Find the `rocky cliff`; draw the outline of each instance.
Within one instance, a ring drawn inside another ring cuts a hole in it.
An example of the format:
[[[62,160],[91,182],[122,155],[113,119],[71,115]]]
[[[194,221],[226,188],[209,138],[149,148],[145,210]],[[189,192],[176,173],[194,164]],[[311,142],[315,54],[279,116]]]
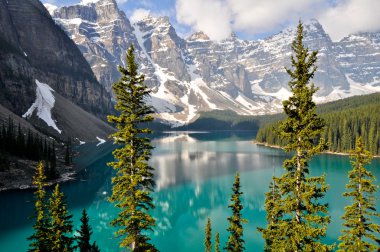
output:
[[[60,101],[65,100],[78,109],[83,108],[86,112],[82,119],[89,118],[88,112],[95,114],[100,118],[105,118],[111,109],[111,102],[110,95],[99,83],[93,73],[90,66],[76,45],[52,19],[49,13],[38,0],[0,0],[0,90],[0,104],[19,116],[23,115],[31,106],[37,102],[39,96],[38,81],[47,84],[54,92],[53,96],[59,96]],[[64,110],[59,111],[52,107],[52,118],[62,129],[64,133],[59,135],[57,131],[51,131],[59,138],[64,139],[68,136],[73,136],[70,129],[63,126],[69,122],[57,121],[58,116],[63,118]],[[35,116],[43,112],[39,110],[32,114],[28,118],[36,117],[35,124],[47,130],[52,130],[40,116]],[[101,133],[104,137],[113,129],[109,128]],[[38,109],[47,107],[42,104]],[[65,121],[74,119],[65,117]],[[93,121],[88,121],[90,126]],[[76,124],[72,120],[70,124]],[[76,138],[82,135],[75,135]]]
[[[185,39],[178,36],[167,17],[147,17],[143,20],[131,25],[124,13],[119,10],[114,0],[93,0],[81,2],[77,5],[51,9],[50,13],[56,21],[76,43],[90,64],[100,83],[110,91],[111,83],[118,79],[117,65],[123,65],[125,52],[131,43],[136,44],[137,56],[141,71],[146,75],[146,82],[152,89],[152,96],[149,101],[158,113],[158,116],[173,125],[180,125],[194,120],[199,112],[216,109],[227,109],[250,115],[273,113],[281,110],[281,101],[290,95],[287,83],[289,79],[283,66],[290,67],[291,43],[296,33],[296,27],[290,27],[279,33],[265,39],[253,41],[241,40],[233,33],[229,38],[219,42],[213,41],[203,32],[198,32]],[[305,42],[311,50],[318,50],[318,71],[313,82],[320,88],[315,98],[319,102],[325,102],[356,95],[380,91],[379,69],[380,43],[378,33],[369,33],[352,35],[338,42],[333,42],[317,20],[305,21]]]
[[[35,78],[48,84],[58,93],[86,110],[102,116],[110,110],[110,96],[98,82],[94,76],[90,66],[76,46],[72,41],[51,18],[49,14],[41,3],[36,0],[0,0],[1,21],[0,26],[0,84],[3,91],[0,95],[1,103],[18,114],[24,113],[34,100],[35,94]]]

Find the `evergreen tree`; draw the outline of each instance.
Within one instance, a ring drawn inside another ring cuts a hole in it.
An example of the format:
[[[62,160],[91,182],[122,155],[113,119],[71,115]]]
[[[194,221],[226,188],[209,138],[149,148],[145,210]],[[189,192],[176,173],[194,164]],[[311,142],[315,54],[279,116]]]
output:
[[[50,247],[50,251],[55,252],[61,252],[72,251],[73,238],[71,236],[73,226],[72,223],[72,215],[69,214],[63,193],[60,191],[58,183],[55,187],[50,199],[49,206],[49,212],[51,221],[50,228],[50,235],[49,239]]]
[[[215,240],[215,252],[220,252],[220,237],[219,233],[220,232],[216,233]]]
[[[324,183],[324,176],[309,177],[308,162],[314,155],[326,149],[326,145],[323,137],[316,144],[316,141],[324,129],[324,122],[315,112],[316,106],[312,99],[313,94],[317,91],[313,84],[309,84],[316,70],[317,51],[310,52],[303,44],[303,25],[299,21],[296,38],[291,46],[295,54],[291,56],[291,62],[294,69],[285,69],[291,78],[289,85],[293,95],[283,102],[283,107],[287,118],[280,123],[278,132],[281,138],[286,140],[285,151],[294,153],[293,158],[285,160],[284,165],[286,172],[279,178],[274,179],[282,198],[275,202],[275,210],[269,212],[269,224],[263,231],[263,235],[272,251],[325,251],[333,248],[325,245],[319,240],[326,235],[327,226],[330,221],[328,214],[327,204],[323,204],[318,201],[324,196],[328,188]]]
[[[265,240],[265,251],[272,251],[272,244],[274,243],[279,244],[281,238],[283,243],[285,238],[277,234],[278,229],[277,226],[279,220],[283,217],[281,208],[279,204],[281,197],[278,186],[276,183],[276,179],[274,176],[273,179],[269,186],[270,190],[264,195],[266,196],[265,203],[267,225],[266,229],[262,228],[258,228],[259,231],[262,232],[262,235]]]
[[[154,112],[151,107],[145,104],[145,100],[149,95],[150,90],[144,83],[144,75],[138,74],[138,67],[135,61],[134,54],[134,47],[131,45],[127,52],[126,59],[126,69],[120,66],[119,69],[122,75],[120,80],[113,85],[113,90],[115,94],[117,103],[114,108],[120,112],[120,116],[108,116],[108,121],[116,124],[118,131],[111,135],[116,143],[123,146],[112,153],[117,161],[109,163],[117,172],[115,177],[112,178],[113,187],[110,199],[120,211],[116,219],[112,220],[112,225],[121,227],[116,233],[117,237],[124,236],[119,246],[124,247],[129,247],[133,251],[156,251],[155,247],[149,243],[150,239],[146,231],[151,231],[155,223],[155,219],[147,212],[154,207],[150,194],[154,189],[153,168],[148,165],[148,160],[150,159],[152,147],[149,138],[145,135],[151,133],[151,130],[142,126],[142,124],[154,120],[150,114]]]
[[[96,243],[95,241],[91,246],[90,250],[88,251],[93,252],[100,252],[100,250],[97,244]]]
[[[66,143],[65,156],[65,165],[68,166],[71,164],[71,140],[69,137]]]
[[[208,219],[205,228],[205,238],[204,240],[205,252],[211,252],[212,248],[212,241],[211,243],[212,238],[212,234],[211,221],[209,217]]]
[[[239,252],[245,250],[244,245],[245,241],[243,239],[243,223],[247,223],[247,220],[243,219],[241,212],[243,208],[241,201],[241,195],[243,194],[240,190],[241,185],[240,184],[240,178],[239,173],[236,173],[234,183],[232,189],[233,193],[232,193],[230,201],[233,202],[228,206],[232,211],[232,216],[228,217],[229,225],[227,230],[230,234],[226,245],[225,250],[233,252]]]
[[[338,251],[354,251],[358,252],[371,251],[380,251],[380,240],[379,236],[380,230],[380,225],[373,222],[372,217],[380,217],[380,215],[376,210],[376,199],[374,195],[376,192],[376,186],[372,183],[375,179],[371,172],[365,169],[365,165],[370,163],[372,158],[371,154],[365,149],[361,138],[359,137],[356,141],[356,146],[355,150],[351,152],[351,160],[352,170],[348,173],[349,182],[345,187],[350,191],[344,193],[343,196],[353,198],[353,204],[345,207],[345,213],[342,218],[344,219],[342,234],[339,238],[340,242]],[[370,240],[376,242],[376,244],[371,243]]]
[[[90,238],[92,234],[92,230],[89,224],[89,218],[85,209],[83,209],[82,214],[82,216],[80,220],[81,221],[81,225],[80,230],[78,230],[76,231],[80,234],[74,238],[77,240],[77,246],[75,247],[79,248],[80,252],[86,252],[91,251],[92,244],[91,246],[90,242]]]
[[[49,235],[49,224],[47,214],[47,204],[45,196],[46,196],[46,192],[44,188],[45,184],[45,180],[46,178],[44,174],[42,162],[39,162],[37,167],[36,174],[33,178],[33,183],[38,189],[34,192],[35,210],[35,215],[34,213],[35,222],[33,226],[34,232],[28,239],[32,242],[29,245],[29,251],[38,252],[46,252],[50,251],[48,239]]]

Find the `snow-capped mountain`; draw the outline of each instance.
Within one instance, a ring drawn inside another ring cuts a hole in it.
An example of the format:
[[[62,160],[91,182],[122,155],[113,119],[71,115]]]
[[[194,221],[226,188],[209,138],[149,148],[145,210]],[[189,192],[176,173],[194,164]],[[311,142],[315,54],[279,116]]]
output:
[[[230,109],[240,114],[251,115],[273,113],[281,110],[281,101],[290,95],[287,84],[289,78],[283,66],[290,67],[291,43],[296,33],[296,27],[291,27],[266,39],[255,41],[241,40],[233,34],[226,40],[219,42],[212,41],[205,33],[198,32],[185,39],[179,37],[167,17],[148,17],[132,25],[125,14],[119,10],[114,0],[83,0],[80,4],[58,8],[47,6],[56,23],[60,25],[75,42],[91,66],[99,81],[110,91],[112,83],[120,78],[116,65],[124,65],[125,52],[132,42],[136,48],[136,56],[142,72],[146,75],[146,82],[153,90],[150,102],[158,112],[158,116],[173,125],[180,125],[194,120],[199,112],[216,109]],[[380,91],[380,33],[369,33],[352,35],[336,43],[331,40],[317,20],[311,20],[305,23],[305,43],[313,50],[318,50],[318,71],[314,79],[315,84],[320,88],[315,98],[319,103],[355,95]]]

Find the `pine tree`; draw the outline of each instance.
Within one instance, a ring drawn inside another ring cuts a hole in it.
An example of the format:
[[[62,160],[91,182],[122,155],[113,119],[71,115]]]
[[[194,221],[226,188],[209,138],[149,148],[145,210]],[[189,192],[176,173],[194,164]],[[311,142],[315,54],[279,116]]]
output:
[[[95,241],[91,246],[90,250],[88,251],[91,252],[100,252],[100,250],[97,244],[96,243]]]
[[[295,54],[291,56],[291,62],[294,69],[285,68],[291,78],[289,85],[293,95],[283,102],[284,111],[287,117],[280,125],[278,132],[281,138],[286,141],[285,151],[294,153],[293,157],[284,161],[285,173],[279,178],[275,180],[282,198],[274,202],[276,211],[271,211],[267,214],[277,217],[273,219],[269,216],[267,228],[263,230],[263,235],[271,249],[275,251],[325,251],[333,248],[325,245],[319,240],[326,235],[327,224],[331,221],[328,215],[328,206],[319,202],[324,196],[328,188],[324,183],[324,176],[309,177],[308,161],[316,154],[326,149],[326,144],[322,137],[316,144],[316,140],[323,133],[324,121],[316,115],[316,105],[312,100],[312,96],[317,90],[313,84],[309,84],[316,71],[317,51],[310,52],[303,44],[303,25],[299,21],[296,38],[291,46]]]
[[[232,189],[233,193],[232,193],[230,201],[232,202],[229,207],[232,211],[232,216],[228,217],[229,225],[227,230],[230,234],[226,245],[225,250],[233,252],[239,252],[245,250],[244,245],[245,241],[243,239],[243,224],[248,222],[244,218],[243,220],[241,212],[243,208],[241,201],[241,195],[243,194],[240,190],[241,187],[240,182],[240,178],[239,173],[236,173],[234,183]]]
[[[68,166],[71,164],[71,155],[70,157],[71,150],[71,140],[72,139],[68,138],[66,143],[65,158],[65,165]]]
[[[89,218],[85,209],[83,209],[82,214],[82,216],[80,220],[81,221],[81,225],[80,230],[77,230],[77,231],[79,235],[75,237],[75,238],[77,242],[77,246],[75,247],[79,248],[79,251],[82,252],[89,252],[92,246],[90,243],[90,238],[92,234],[92,230],[89,224]]]
[[[135,61],[134,54],[134,47],[131,45],[127,52],[126,58],[127,64],[126,69],[120,66],[119,69],[122,75],[121,79],[113,85],[113,90],[115,94],[117,103],[114,108],[120,112],[120,116],[108,116],[108,121],[116,124],[118,131],[111,135],[116,143],[123,146],[112,153],[117,161],[109,163],[117,172],[116,176],[112,178],[113,187],[110,199],[120,211],[116,219],[112,220],[112,225],[121,227],[116,233],[117,237],[124,236],[119,246],[124,247],[129,247],[133,251],[156,251],[155,247],[149,243],[149,237],[146,231],[151,231],[155,224],[155,219],[147,212],[154,207],[150,194],[154,189],[153,168],[148,165],[148,160],[150,159],[152,146],[149,139],[145,136],[152,131],[141,124],[154,120],[150,114],[154,112],[151,107],[145,104],[145,100],[148,96],[150,91],[144,83],[144,75],[137,74],[138,67]]]
[[[46,192],[44,188],[46,176],[45,178],[42,162],[39,163],[37,167],[36,174],[33,178],[33,183],[38,189],[34,192],[35,202],[35,213],[34,217],[36,221],[33,227],[34,231],[33,235],[28,238],[31,242],[28,247],[30,247],[28,251],[39,252],[46,252],[50,251],[48,239],[49,235],[49,224],[47,214]]]
[[[50,235],[49,240],[50,246],[50,251],[55,252],[61,252],[72,251],[73,238],[71,236],[73,226],[72,223],[72,215],[69,214],[65,200],[64,194],[60,191],[58,183],[55,187],[53,192],[49,201],[49,212],[51,221],[50,228]]]
[[[208,219],[205,228],[205,238],[204,240],[205,252],[211,252],[212,248],[212,241],[211,243],[212,238],[212,234],[211,221],[209,217]]]
[[[280,235],[282,234],[277,233],[279,230],[277,226],[278,222],[283,217],[281,208],[279,204],[281,197],[278,186],[276,183],[277,178],[273,177],[272,181],[269,186],[270,190],[264,195],[266,196],[265,203],[265,207],[267,215],[266,214],[267,225],[266,229],[262,228],[258,228],[259,231],[262,232],[262,235],[265,240],[265,247],[264,251],[272,251],[272,243],[279,244],[281,238],[283,243],[285,238]]]
[[[372,183],[375,179],[371,172],[365,169],[365,165],[371,162],[372,157],[369,151],[365,150],[364,145],[360,136],[356,141],[356,146],[355,150],[351,152],[351,160],[352,170],[348,173],[349,182],[345,187],[350,191],[344,193],[343,196],[353,198],[353,204],[345,207],[345,213],[342,218],[344,219],[342,234],[339,238],[340,242],[338,251],[354,251],[358,252],[367,251],[380,251],[380,240],[379,236],[380,230],[380,225],[374,223],[372,217],[380,217],[380,215],[376,210],[376,199],[374,195],[376,192],[376,186]],[[370,240],[376,242],[376,244],[371,243]]]
[[[215,252],[220,252],[220,237],[219,233],[220,232],[216,233],[215,240]]]

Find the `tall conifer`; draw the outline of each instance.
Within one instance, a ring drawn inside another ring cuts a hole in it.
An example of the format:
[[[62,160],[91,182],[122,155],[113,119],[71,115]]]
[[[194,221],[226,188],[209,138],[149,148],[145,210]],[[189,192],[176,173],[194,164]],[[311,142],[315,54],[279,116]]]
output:
[[[220,252],[220,237],[219,233],[220,232],[216,233],[215,240],[215,252]]]
[[[44,171],[42,163],[40,161],[37,167],[36,174],[33,178],[33,184],[38,188],[34,193],[35,208],[35,212],[34,219],[35,217],[35,222],[33,226],[34,231],[33,235],[28,238],[31,242],[28,247],[30,247],[28,251],[35,252],[45,252],[50,251],[48,239],[49,237],[49,223],[47,215],[47,211],[46,192],[44,188],[45,184],[46,176],[44,175]]]
[[[373,222],[373,217],[380,217],[380,215],[376,210],[376,199],[374,195],[376,192],[376,186],[372,183],[375,179],[372,173],[365,169],[365,165],[370,163],[372,158],[370,152],[364,149],[364,145],[360,136],[356,141],[356,146],[355,150],[351,152],[351,160],[352,170],[348,173],[349,183],[345,186],[349,191],[344,193],[343,196],[353,198],[353,204],[345,207],[345,213],[342,218],[344,219],[342,234],[339,238],[340,242],[338,251],[354,251],[358,252],[371,251],[380,251],[380,225]],[[371,240],[376,243],[370,242]]]
[[[121,148],[117,149],[112,153],[117,161],[109,163],[117,172],[115,177],[112,178],[113,187],[110,199],[120,210],[117,217],[112,222],[113,225],[120,227],[116,234],[119,237],[123,237],[120,246],[123,247],[128,247],[133,251],[156,251],[155,247],[149,243],[150,239],[146,231],[150,231],[155,225],[155,219],[147,212],[154,207],[150,194],[154,189],[153,168],[148,165],[148,160],[150,159],[152,147],[149,138],[145,135],[151,133],[151,130],[142,126],[142,124],[153,120],[152,115],[153,109],[144,102],[149,95],[150,90],[144,83],[144,75],[138,73],[138,67],[135,61],[133,44],[127,51],[126,60],[126,68],[119,66],[119,70],[122,75],[119,81],[113,85],[113,90],[115,94],[117,103],[114,108],[121,113],[117,116],[108,116],[108,121],[115,124],[118,131],[111,135],[116,143],[121,145]]]
[[[204,240],[205,252],[211,252],[212,248],[212,232],[211,221],[209,217],[207,220],[207,222],[205,228],[205,238]]]
[[[233,192],[230,200],[232,204],[228,206],[232,211],[232,216],[228,217],[229,226],[227,230],[230,234],[225,248],[224,249],[230,252],[240,252],[246,249],[244,246],[245,242],[243,239],[243,224],[247,222],[247,220],[243,219],[241,212],[243,208],[241,201],[241,195],[243,194],[240,190],[241,187],[240,182],[240,178],[239,173],[236,173],[234,183],[232,189]]]
[[[323,138],[316,144],[316,140],[323,131],[324,121],[316,115],[316,105],[311,98],[317,90],[310,82],[316,71],[317,51],[310,52],[303,44],[303,25],[299,21],[296,38],[292,43],[291,47],[295,55],[290,56],[293,69],[285,69],[291,78],[289,84],[292,94],[283,104],[284,111],[287,116],[280,124],[278,133],[282,139],[286,141],[285,151],[294,153],[293,157],[284,161],[285,173],[279,178],[274,179],[281,197],[278,201],[274,202],[275,210],[267,214],[279,217],[274,219],[269,215],[267,228],[262,230],[264,238],[272,251],[325,251],[333,248],[323,244],[320,239],[325,236],[327,227],[330,221],[328,214],[327,204],[319,202],[324,196],[328,188],[324,182],[324,176],[309,177],[308,161],[316,154],[326,149],[326,145]]]
[[[73,239],[71,236],[73,226],[72,223],[72,215],[69,214],[65,200],[64,194],[60,191],[58,183],[54,189],[49,201],[50,227],[50,238],[49,236],[50,250],[52,252],[64,252],[73,250]]]
[[[92,232],[92,230],[89,224],[89,218],[85,209],[83,209],[82,214],[80,221],[81,221],[81,225],[79,230],[77,230],[78,235],[75,238],[77,242],[77,246],[75,247],[79,248],[79,251],[82,252],[86,252],[90,251],[91,248],[90,239]]]
[[[272,243],[280,243],[281,238],[283,243],[285,238],[277,234],[278,230],[277,224],[282,217],[282,210],[280,205],[279,205],[281,197],[278,186],[275,181],[276,179],[274,176],[269,188],[270,190],[265,194],[266,198],[265,203],[267,226],[266,228],[258,228],[259,231],[262,232],[262,235],[265,240],[265,246],[264,251],[272,251]]]

